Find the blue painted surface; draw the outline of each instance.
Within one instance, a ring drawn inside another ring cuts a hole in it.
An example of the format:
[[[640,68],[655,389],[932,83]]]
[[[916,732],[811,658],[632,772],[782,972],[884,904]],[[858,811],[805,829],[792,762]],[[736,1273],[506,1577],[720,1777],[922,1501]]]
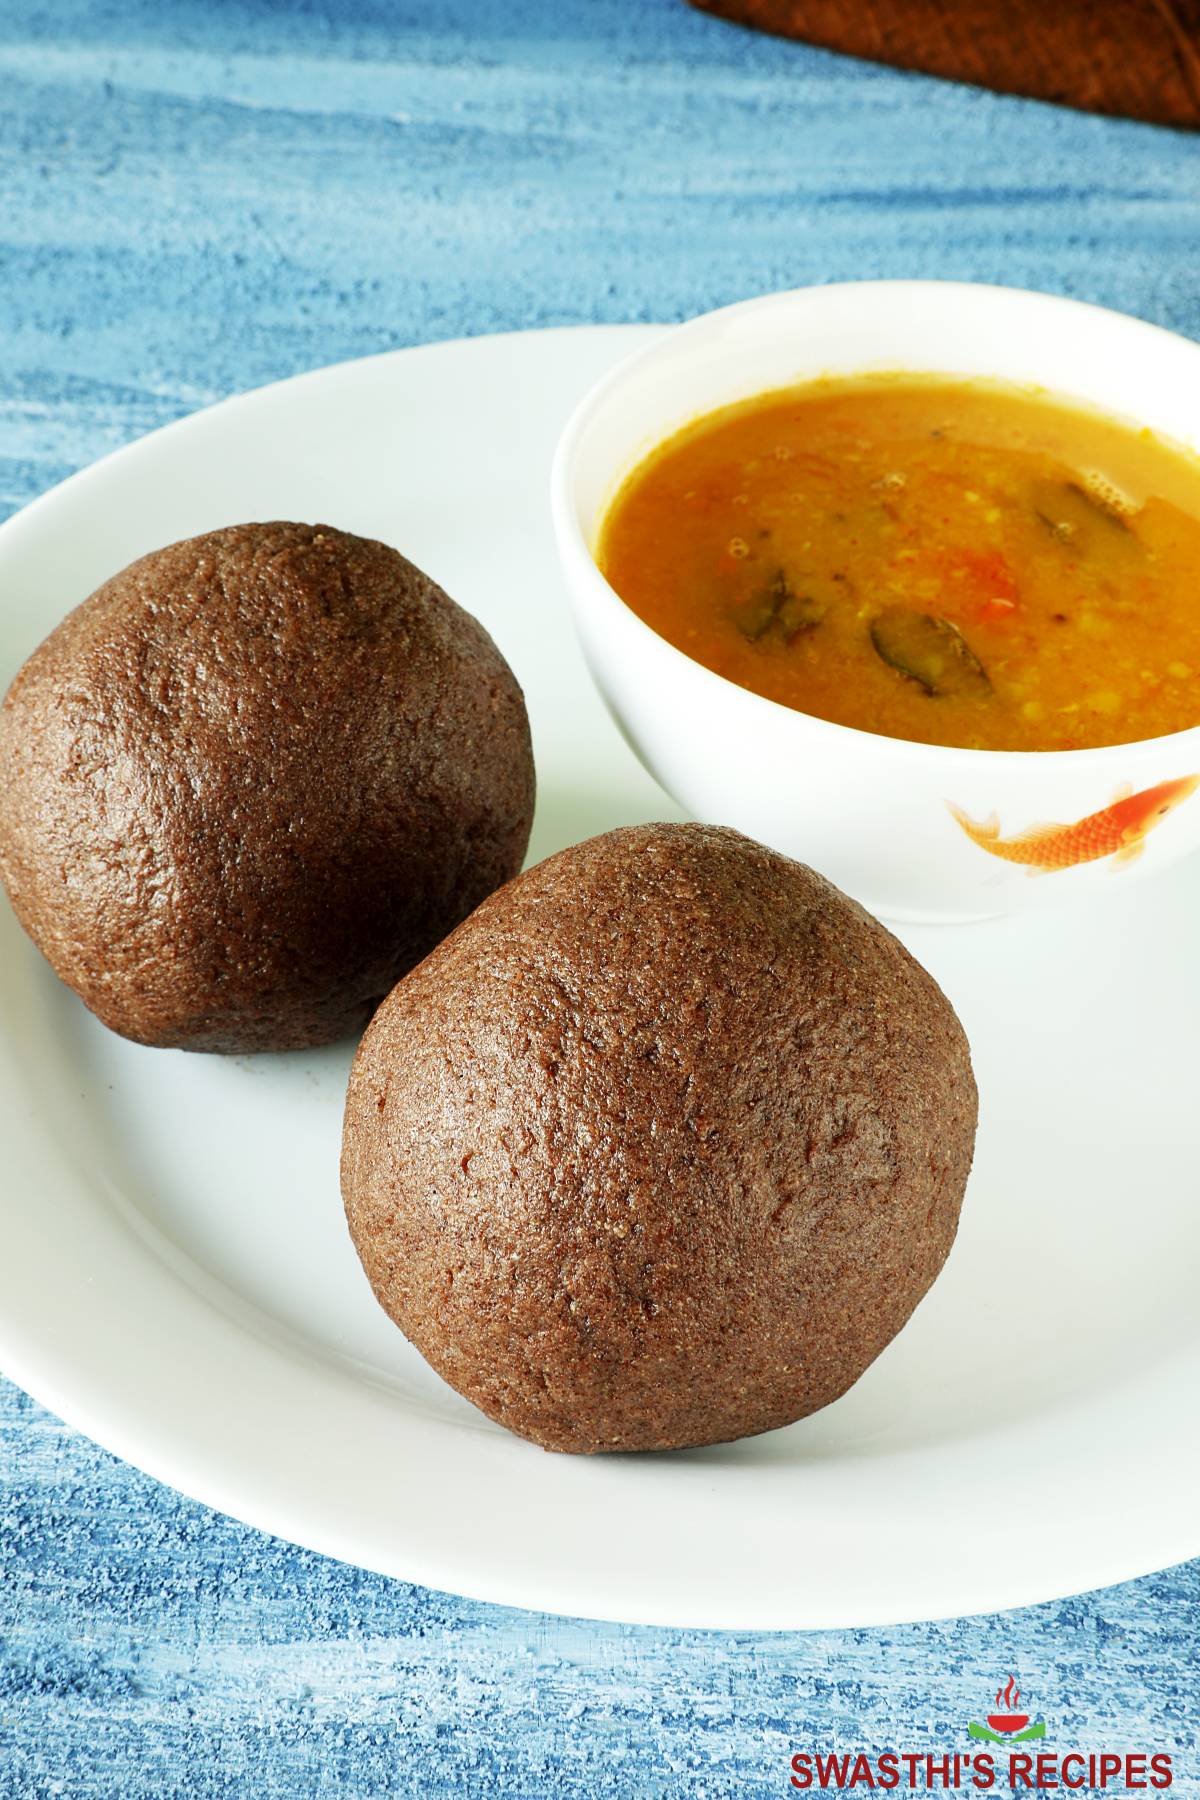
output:
[[[735,31],[669,0],[171,0],[1,0],[0,22],[0,510],[10,510],[109,448],[221,395],[336,359],[449,335],[572,321],[674,318],[778,285],[873,275],[935,275],[1004,281],[1101,300],[1200,337],[1198,141],[897,75]],[[0,1388],[0,1797],[141,1800],[168,1794],[260,1800],[458,1794],[631,1796],[785,1794],[790,1752],[809,1745],[955,1749],[1002,1675],[1015,1671],[1058,1744],[1174,1751],[1177,1793],[1199,1792],[1200,1563],[1089,1597],[990,1619],[814,1636],[686,1633],[585,1625],[475,1605],[372,1577],[293,1550],[204,1511],[99,1452],[10,1388]],[[1130,1480],[1171,1478],[1141,1467],[1132,1449]]]

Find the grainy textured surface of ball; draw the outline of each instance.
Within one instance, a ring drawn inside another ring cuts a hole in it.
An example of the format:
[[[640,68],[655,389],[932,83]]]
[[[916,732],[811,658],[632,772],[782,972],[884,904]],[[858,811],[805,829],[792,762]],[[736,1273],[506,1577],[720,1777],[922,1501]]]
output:
[[[621,829],[561,852],[493,895],[391,994],[375,1016],[352,1067],[341,1171],[349,1227],[377,1299],[435,1369],[493,1419],[553,1450],[653,1450],[733,1439],[793,1422],[842,1395],[898,1332],[941,1268],[954,1237],[975,1139],[976,1095],[965,1035],[943,992],[887,930],[815,873],[729,830],[699,824]]]
[[[250,1051],[309,1047],[360,1029],[395,981],[521,865],[532,820],[534,781],[527,717],[518,683],[483,627],[394,549],[323,526],[277,523],[234,526],[161,549],[130,565],[75,610],[22,666],[0,710],[0,870],[18,918],[55,969],[107,1026],[142,1043],[199,1050]]]

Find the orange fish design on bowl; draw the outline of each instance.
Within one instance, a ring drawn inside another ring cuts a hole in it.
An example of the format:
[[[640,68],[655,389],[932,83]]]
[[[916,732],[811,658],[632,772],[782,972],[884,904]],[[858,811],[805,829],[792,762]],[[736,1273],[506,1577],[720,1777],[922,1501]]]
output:
[[[971,819],[963,810],[948,801],[948,810],[969,839],[990,855],[1028,867],[1030,874],[1057,872],[1112,856],[1116,867],[1135,861],[1142,853],[1147,835],[1176,807],[1191,796],[1200,785],[1200,773],[1162,782],[1135,794],[1128,786],[1119,791],[1110,805],[1071,824],[1042,824],[1006,838],[1000,835],[1000,821],[995,814],[981,824]]]

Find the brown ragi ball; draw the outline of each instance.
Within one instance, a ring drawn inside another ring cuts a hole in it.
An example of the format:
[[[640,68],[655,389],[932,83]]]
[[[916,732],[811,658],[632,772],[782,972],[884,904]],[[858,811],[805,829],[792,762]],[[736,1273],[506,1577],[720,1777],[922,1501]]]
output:
[[[702,825],[656,825],[615,831],[554,855],[491,897],[388,997],[371,1023],[352,1068],[345,1122],[341,1181],[351,1234],[379,1302],[439,1374],[495,1420],[550,1449],[587,1452],[705,1445],[783,1426],[840,1397],[900,1330],[938,1273],[953,1241],[973,1149],[977,1098],[965,1035],[938,985],[881,924],[814,872],[730,830]]]
[[[510,669],[481,625],[392,547],[323,526],[275,523],[232,526],[148,554],[115,576],[66,618],[17,673],[0,712],[0,871],[18,918],[57,972],[108,1027],[144,1044],[239,1053],[313,1046],[359,1030],[394,983],[523,862],[533,812],[534,776],[524,699]]]

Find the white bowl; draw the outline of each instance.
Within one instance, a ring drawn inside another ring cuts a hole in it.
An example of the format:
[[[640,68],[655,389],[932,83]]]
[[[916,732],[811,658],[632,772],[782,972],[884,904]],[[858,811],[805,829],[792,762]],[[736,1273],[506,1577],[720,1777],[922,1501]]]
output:
[[[659,636],[626,606],[595,565],[594,548],[605,511],[624,478],[649,450],[695,418],[726,403],[821,376],[898,370],[991,378],[1035,385],[1200,449],[1200,346],[1144,322],[1078,302],[1017,290],[941,282],[868,282],[804,289],[751,300],[693,320],[631,357],[592,390],[572,415],[560,440],[552,474],[552,511],[575,622],[592,675],[630,743],[660,784],[695,817],[731,825],[814,866],[875,911],[899,920],[970,920],[1094,893],[1163,868],[1200,844],[1200,793],[1175,792],[1166,810],[1144,801],[1102,820],[1089,846],[1113,845],[1100,858],[1046,872],[1004,859],[967,836],[955,812],[981,823],[996,815],[1001,842],[1049,820],[1071,825],[1109,808],[1123,790],[1135,794],[1200,774],[1200,728],[1130,744],[1064,752],[982,752],[896,740],[827,722],[754,694],[710,671]],[[1085,848],[1079,833],[1063,843],[1060,860]]]

